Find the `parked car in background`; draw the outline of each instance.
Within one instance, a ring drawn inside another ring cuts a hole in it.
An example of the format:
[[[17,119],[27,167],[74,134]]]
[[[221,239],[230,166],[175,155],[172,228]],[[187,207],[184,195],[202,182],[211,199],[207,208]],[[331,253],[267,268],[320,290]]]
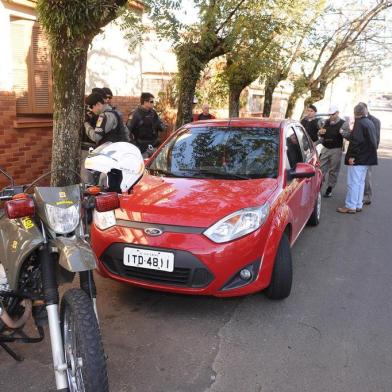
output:
[[[272,299],[283,299],[290,294],[292,279],[291,247],[306,224],[317,225],[320,219],[321,201],[320,189],[322,177],[316,152],[310,139],[300,124],[291,120],[274,121],[255,119],[211,120],[188,124],[176,131],[157,151],[147,164],[145,173],[129,194],[120,194],[120,207],[115,212],[95,213],[91,231],[92,246],[99,260],[99,271],[105,277],[145,288],[187,294],[210,295],[221,297],[245,295],[266,289],[267,296]]]

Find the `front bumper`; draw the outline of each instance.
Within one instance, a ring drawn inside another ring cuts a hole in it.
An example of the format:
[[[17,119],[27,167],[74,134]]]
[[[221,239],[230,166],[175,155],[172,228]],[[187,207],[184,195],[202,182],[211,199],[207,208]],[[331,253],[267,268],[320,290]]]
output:
[[[242,238],[226,244],[216,244],[201,234],[197,233],[166,232],[158,237],[152,237],[145,234],[142,229],[116,226],[103,232],[92,225],[92,246],[99,259],[99,265],[98,269],[101,275],[123,282],[146,288],[163,291],[187,294],[204,295],[210,295],[224,297],[245,295],[264,289],[268,284],[260,273],[261,261],[264,248],[261,239],[263,235],[263,229]],[[130,247],[162,251],[169,251],[174,253],[175,267],[173,272],[166,272],[125,266],[123,262],[123,255],[125,247]],[[250,280],[241,282],[238,278],[239,271],[247,266],[253,274]]]

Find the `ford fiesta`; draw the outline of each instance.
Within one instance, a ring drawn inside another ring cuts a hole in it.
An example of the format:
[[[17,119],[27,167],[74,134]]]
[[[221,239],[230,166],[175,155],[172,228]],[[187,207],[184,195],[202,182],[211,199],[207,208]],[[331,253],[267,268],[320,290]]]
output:
[[[99,271],[103,276],[141,287],[178,293],[220,296],[239,296],[264,290],[270,299],[283,299],[290,294],[292,279],[291,247],[306,224],[315,225],[319,224],[321,204],[320,190],[322,177],[316,152],[311,140],[299,123],[291,121],[273,121],[261,119],[236,119],[207,121],[188,124],[177,131],[162,145],[147,164],[144,174],[128,194],[120,194],[120,208],[106,212],[95,212],[91,232],[92,244],[99,260]]]

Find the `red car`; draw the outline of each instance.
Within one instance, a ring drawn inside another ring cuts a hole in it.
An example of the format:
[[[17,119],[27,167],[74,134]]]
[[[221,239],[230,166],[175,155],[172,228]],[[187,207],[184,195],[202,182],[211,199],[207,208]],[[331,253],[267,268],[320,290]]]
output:
[[[103,213],[95,212],[91,233],[93,247],[99,259],[99,271],[105,277],[145,288],[186,294],[209,295],[224,297],[245,295],[266,289],[266,295],[272,299],[283,299],[290,294],[292,279],[291,247],[306,224],[318,225],[320,217],[321,200],[320,191],[322,177],[316,152],[312,142],[300,124],[291,120],[275,121],[260,119],[235,119],[202,121],[186,125],[174,133],[158,150],[146,165],[145,173],[129,194],[120,194],[120,209]]]

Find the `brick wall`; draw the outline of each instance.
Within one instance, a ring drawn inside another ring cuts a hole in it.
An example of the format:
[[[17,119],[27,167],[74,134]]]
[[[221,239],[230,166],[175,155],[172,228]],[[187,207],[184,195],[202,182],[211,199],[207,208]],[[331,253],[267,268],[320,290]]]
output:
[[[32,121],[29,126],[19,124],[16,113],[16,102],[14,93],[0,91],[0,166],[8,171],[14,178],[16,184],[28,183],[50,169],[51,161],[52,133],[52,127],[47,125],[43,126],[35,126]],[[124,115],[125,122],[129,113],[136,108],[139,103],[139,97],[114,97],[112,102]],[[8,184],[8,180],[0,174],[0,186],[1,188]]]
[[[140,102],[140,98],[138,97],[115,96],[114,96],[112,100],[112,104],[123,114],[123,121],[126,122],[128,118],[128,115],[138,106]]]
[[[47,126],[43,127],[31,127],[15,128],[16,114],[16,107],[15,94],[8,92],[0,92],[0,166],[11,174],[17,184],[28,183],[46,171],[50,170],[52,137],[52,128]],[[8,184],[8,180],[2,175],[0,175],[0,188]]]

